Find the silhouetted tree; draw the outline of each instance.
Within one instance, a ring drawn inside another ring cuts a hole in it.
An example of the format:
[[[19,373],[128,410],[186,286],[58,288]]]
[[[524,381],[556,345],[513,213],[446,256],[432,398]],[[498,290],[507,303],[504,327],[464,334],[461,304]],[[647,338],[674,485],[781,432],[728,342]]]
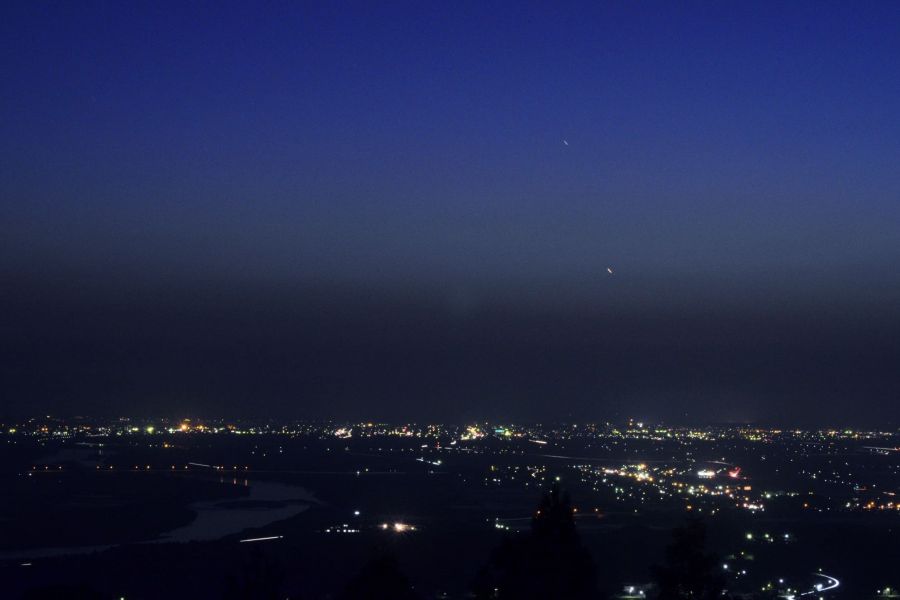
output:
[[[658,596],[659,600],[707,600],[727,598],[723,593],[725,586],[725,580],[719,568],[719,560],[715,555],[706,552],[706,529],[702,522],[696,519],[690,519],[685,526],[677,528],[673,531],[673,542],[666,548],[666,564],[654,566],[652,570],[659,590]]]
[[[558,485],[554,485],[550,492],[544,495],[532,520],[530,535],[522,539],[506,538],[493,553],[487,565],[480,570],[473,587],[478,599],[553,600],[578,600],[597,597],[596,574],[590,554],[581,543],[575,527],[573,510],[568,495],[561,492]]]
[[[254,550],[237,573],[230,574],[226,579],[224,600],[275,600],[281,597],[280,591],[284,581],[284,572],[277,563],[267,557],[259,550]]]
[[[396,559],[389,554],[383,553],[367,562],[356,577],[349,583],[343,593],[339,596],[340,600],[417,600],[418,596],[414,592],[408,579],[402,572]]]

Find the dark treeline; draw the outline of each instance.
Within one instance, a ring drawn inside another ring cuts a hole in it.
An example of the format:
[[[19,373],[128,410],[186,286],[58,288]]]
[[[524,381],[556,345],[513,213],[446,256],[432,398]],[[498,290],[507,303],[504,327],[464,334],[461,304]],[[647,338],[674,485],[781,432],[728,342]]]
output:
[[[601,600],[616,597],[615,592],[622,588],[614,573],[605,572],[602,565],[597,565],[579,537],[570,496],[555,485],[541,499],[531,521],[530,531],[524,535],[507,536],[489,555],[469,586],[470,590],[466,597],[478,600]],[[738,597],[729,595],[725,579],[717,568],[719,558],[707,551],[706,528],[700,520],[692,519],[673,531],[663,564],[649,566],[652,583],[644,593],[647,600],[731,600]],[[337,600],[427,600],[419,594],[390,551],[382,548],[375,551],[372,557],[346,585],[332,597]],[[224,600],[303,600],[303,594],[283,589],[287,565],[281,565],[259,553],[251,553],[241,568],[225,575]],[[110,600],[104,595],[84,585],[46,587],[26,593],[25,600]],[[774,596],[760,593],[754,596],[740,595],[741,599],[763,600]]]
[[[598,600],[612,597],[618,585],[614,574],[602,572],[580,540],[575,524],[573,507],[568,494],[555,485],[543,497],[532,519],[530,533],[525,536],[507,537],[491,554],[472,582],[470,597],[480,600]],[[647,597],[662,600],[693,600],[732,599],[726,589],[726,583],[715,568],[719,561],[716,556],[706,551],[706,529],[701,521],[693,519],[673,532],[673,539],[667,550],[664,564],[651,566],[653,581]],[[396,562],[380,557],[366,565],[342,596],[342,600],[387,600],[395,598],[418,598],[413,588],[397,569]]]

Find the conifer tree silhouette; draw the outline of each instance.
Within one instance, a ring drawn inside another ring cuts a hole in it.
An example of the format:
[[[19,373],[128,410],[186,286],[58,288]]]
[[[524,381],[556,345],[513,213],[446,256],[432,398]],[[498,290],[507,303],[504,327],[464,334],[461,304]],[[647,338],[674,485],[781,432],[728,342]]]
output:
[[[415,593],[408,579],[402,572],[396,559],[388,553],[381,553],[366,563],[358,574],[347,586],[338,599],[343,600],[417,600],[418,596]]]
[[[530,535],[521,539],[508,538],[493,552],[489,561],[480,571],[472,587],[478,599],[554,600],[579,600],[597,597],[596,574],[591,556],[581,543],[574,522],[574,513],[568,494],[562,492],[555,483],[550,492],[544,495],[532,519]]]
[[[652,570],[658,589],[658,600],[721,600],[728,597],[724,592],[726,582],[718,567],[719,561],[715,555],[706,552],[706,529],[703,523],[697,519],[690,519],[685,526],[674,529],[672,543],[667,547],[665,564],[654,566]]]

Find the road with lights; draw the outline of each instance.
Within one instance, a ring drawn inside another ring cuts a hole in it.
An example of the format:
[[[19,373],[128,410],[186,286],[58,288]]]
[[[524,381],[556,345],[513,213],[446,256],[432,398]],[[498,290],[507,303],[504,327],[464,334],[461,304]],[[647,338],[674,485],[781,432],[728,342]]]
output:
[[[814,589],[800,594],[800,597],[818,594],[836,589],[840,585],[840,581],[834,577],[820,573],[816,573],[817,576],[825,578],[827,580],[827,584],[819,583],[815,585]],[[796,596],[792,595],[786,597],[786,600],[795,600]]]

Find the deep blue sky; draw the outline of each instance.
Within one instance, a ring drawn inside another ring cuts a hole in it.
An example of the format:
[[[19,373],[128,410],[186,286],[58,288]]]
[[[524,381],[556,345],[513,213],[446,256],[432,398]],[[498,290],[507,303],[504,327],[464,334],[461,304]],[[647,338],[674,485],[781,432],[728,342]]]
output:
[[[768,420],[803,423],[898,420],[900,389],[900,6],[896,2],[838,3],[787,3],[304,3],[5,3],[0,12],[0,266],[4,280],[0,395],[12,412],[262,412],[295,416],[581,418]]]

